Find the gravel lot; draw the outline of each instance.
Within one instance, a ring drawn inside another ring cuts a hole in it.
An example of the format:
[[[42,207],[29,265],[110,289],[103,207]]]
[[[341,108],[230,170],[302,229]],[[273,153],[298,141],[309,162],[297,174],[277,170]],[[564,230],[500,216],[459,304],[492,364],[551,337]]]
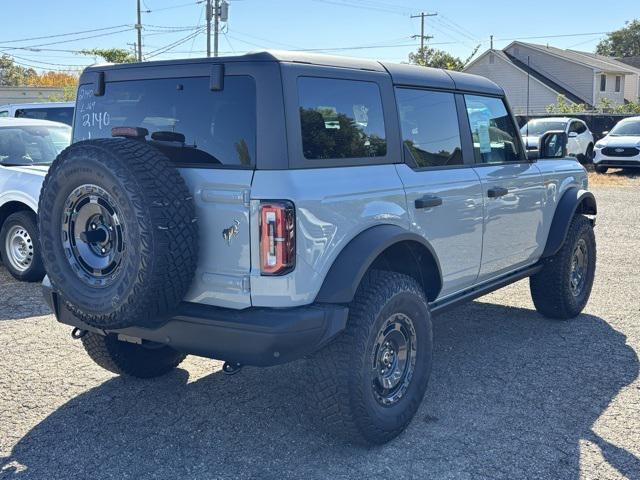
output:
[[[422,407],[406,432],[387,446],[368,449],[341,444],[313,429],[303,397],[304,362],[266,369],[246,368],[233,378],[221,374],[221,363],[190,356],[176,372],[155,381],[120,379],[98,368],[86,356],[79,342],[71,339],[69,329],[56,323],[41,299],[38,285],[18,284],[0,266],[0,479],[142,478],[484,478],[589,479],[640,478],[640,390],[638,354],[640,350],[640,188],[636,187],[595,188],[600,212],[596,229],[599,251],[596,281],[587,311],[577,319],[562,323],[546,320],[534,312],[526,280],[435,319],[435,369]]]

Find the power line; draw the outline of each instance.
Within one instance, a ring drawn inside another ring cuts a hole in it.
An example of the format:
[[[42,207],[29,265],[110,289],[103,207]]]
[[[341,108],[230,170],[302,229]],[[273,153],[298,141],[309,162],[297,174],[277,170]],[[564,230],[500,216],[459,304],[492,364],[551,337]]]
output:
[[[150,9],[149,9],[143,13],[153,13],[161,11],[169,10],[174,9],[186,7],[204,3],[207,0],[198,0],[198,1],[165,7]],[[146,7],[146,2],[145,5]]]
[[[81,31],[58,34],[27,38],[10,40],[4,40],[0,41],[0,43],[4,44],[11,43],[18,43],[28,41],[46,39],[51,38],[55,38],[67,36],[80,35],[80,34],[89,33],[108,30],[112,30],[117,28],[128,27],[128,23],[120,25],[95,29]]]
[[[164,46],[150,52],[146,55],[146,59],[152,58],[162,54],[186,42],[202,33],[204,31],[204,27],[201,28],[190,34],[176,41]]]
[[[113,32],[109,32],[97,35],[94,35],[76,38],[68,40],[64,40],[46,43],[17,47],[8,47],[0,46],[0,48],[11,50],[33,50],[38,48],[38,47],[54,45],[65,43],[70,43],[82,40],[108,36],[130,31],[135,28],[130,27],[125,29],[124,29]]]

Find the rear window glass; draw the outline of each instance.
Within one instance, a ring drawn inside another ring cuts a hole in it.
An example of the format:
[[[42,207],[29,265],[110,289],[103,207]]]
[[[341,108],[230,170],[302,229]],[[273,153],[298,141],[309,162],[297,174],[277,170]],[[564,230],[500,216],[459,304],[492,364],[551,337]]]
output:
[[[419,168],[450,166],[463,164],[458,119],[454,95],[452,93],[398,88],[396,94],[404,145],[409,154],[412,166]]]
[[[220,167],[251,168],[255,165],[256,145],[256,94],[253,78],[246,76],[227,76],[224,82],[224,90],[212,91],[208,77],[196,78],[139,80],[106,83],[104,96],[93,96],[93,85],[82,85],[78,91],[77,110],[74,129],[74,141],[110,137],[113,127],[141,127],[148,130],[147,141],[163,152],[174,162],[182,164]]]
[[[71,126],[73,122],[74,108],[72,107],[53,107],[51,108],[31,108],[17,109],[15,113],[15,117],[24,118],[28,118],[46,120],[64,123]]]
[[[387,151],[382,104],[379,88],[376,83],[360,81],[308,77],[299,77],[298,82],[300,115],[303,152],[306,159],[332,159],[374,157],[385,156]]]

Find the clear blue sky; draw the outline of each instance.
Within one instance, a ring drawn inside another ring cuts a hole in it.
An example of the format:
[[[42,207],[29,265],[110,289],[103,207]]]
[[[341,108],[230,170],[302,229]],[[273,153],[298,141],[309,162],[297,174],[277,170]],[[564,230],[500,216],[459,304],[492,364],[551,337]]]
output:
[[[230,0],[230,18],[220,42],[220,50],[226,55],[264,48],[287,49],[320,49],[330,53],[403,62],[420,41],[410,37],[419,33],[419,19],[410,19],[409,15],[420,11],[437,12],[439,16],[426,18],[426,33],[433,36],[431,44],[463,58],[467,57],[478,43],[483,42],[479,51],[487,49],[489,36],[494,35],[496,48],[502,48],[513,39],[589,33],[595,34],[549,38],[530,38],[525,41],[592,51],[604,32],[622,27],[624,22],[640,16],[639,0],[616,0],[607,8],[597,1],[539,0],[532,2],[512,0],[485,1],[435,0],[427,1],[395,0]],[[88,65],[94,60],[77,55],[70,51],[98,47],[115,47],[130,48],[136,37],[135,30],[120,31],[134,26],[136,0],[63,0],[39,2],[4,0],[0,8],[3,26],[0,35],[0,51],[15,56],[16,61],[44,68],[63,69],[70,65]],[[143,9],[152,12],[143,14],[145,55],[155,54],[155,59],[204,56],[206,42],[204,32],[164,53],[163,48],[191,34],[192,30],[171,31],[170,27],[204,26],[204,3],[196,0],[144,0]],[[14,40],[118,26],[123,27],[71,36],[16,42]],[[36,46],[40,51],[10,48]],[[74,38],[108,34],[95,38]]]

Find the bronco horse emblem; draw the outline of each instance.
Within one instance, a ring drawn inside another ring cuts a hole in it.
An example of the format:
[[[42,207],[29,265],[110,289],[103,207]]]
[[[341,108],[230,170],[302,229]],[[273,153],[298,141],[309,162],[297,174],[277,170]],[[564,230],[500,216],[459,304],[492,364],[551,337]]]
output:
[[[234,219],[234,225],[231,226],[223,230],[222,234],[223,238],[230,247],[232,239],[236,236],[239,230],[240,221],[236,219]]]

